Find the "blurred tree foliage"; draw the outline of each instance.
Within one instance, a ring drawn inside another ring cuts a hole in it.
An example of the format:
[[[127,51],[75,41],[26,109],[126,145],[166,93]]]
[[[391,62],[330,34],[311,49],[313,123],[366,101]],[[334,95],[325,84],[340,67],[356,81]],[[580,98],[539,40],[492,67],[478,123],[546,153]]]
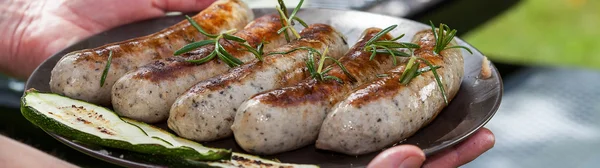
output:
[[[530,65],[576,66],[600,69],[600,1],[596,0],[523,0],[518,5],[482,26],[462,37],[490,57],[493,61]]]

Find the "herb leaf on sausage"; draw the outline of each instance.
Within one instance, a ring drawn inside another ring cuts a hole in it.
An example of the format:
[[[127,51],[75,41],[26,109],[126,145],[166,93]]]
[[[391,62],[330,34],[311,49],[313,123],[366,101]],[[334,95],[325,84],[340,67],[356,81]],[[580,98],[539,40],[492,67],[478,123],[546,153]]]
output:
[[[188,16],[186,16],[188,22],[202,34],[208,37],[214,39],[200,41],[192,43],[186,45],[180,49],[174,52],[174,55],[180,55],[206,45],[214,44],[214,48],[212,52],[207,56],[200,59],[192,60],[186,60],[186,62],[197,64],[201,64],[210,61],[216,57],[227,64],[229,67],[233,67],[240,66],[243,62],[229,53],[219,42],[221,38],[227,41],[238,43],[245,48],[246,51],[250,52],[260,61],[262,61],[263,54],[262,47],[262,43],[255,49],[247,44],[246,40],[240,37],[230,34],[236,31],[235,29],[230,30],[220,34],[210,34],[205,31],[192,19]]]
[[[110,52],[109,50],[109,54],[108,58],[107,63],[104,70],[103,71],[100,82],[100,87],[103,87],[111,65],[113,52],[112,49]]]
[[[397,57],[410,57],[410,55],[404,52],[397,50],[402,48],[409,49],[417,49],[421,47],[417,44],[402,42],[396,42],[400,39],[405,36],[403,34],[394,38],[390,40],[380,40],[384,35],[390,32],[398,26],[396,25],[391,25],[378,33],[365,43],[364,51],[370,51],[371,55],[370,60],[373,60],[377,54],[385,54],[390,55],[393,61],[393,65],[397,65]]]

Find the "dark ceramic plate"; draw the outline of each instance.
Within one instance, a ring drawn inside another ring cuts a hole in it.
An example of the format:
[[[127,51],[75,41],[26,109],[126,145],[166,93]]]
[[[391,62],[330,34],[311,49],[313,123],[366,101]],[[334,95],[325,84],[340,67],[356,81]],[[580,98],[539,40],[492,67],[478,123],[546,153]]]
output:
[[[460,90],[452,102],[441,113],[435,120],[402,143],[416,145],[423,149],[427,155],[431,155],[441,150],[456,144],[469,136],[491,119],[500,104],[503,88],[500,76],[494,66],[492,78],[486,79],[479,79],[481,64],[484,55],[470,45],[457,38],[460,45],[467,46],[474,51],[473,55],[463,51],[465,64],[465,75]],[[392,32],[395,36],[404,33],[408,35],[402,39],[408,42],[417,31],[430,28],[426,25],[414,21],[374,14],[355,11],[347,11],[323,9],[304,9],[297,14],[308,23],[325,23],[333,26],[348,37],[349,45],[353,45],[363,30],[369,27],[377,27],[384,28],[393,24],[400,25]],[[107,43],[120,41],[131,38],[149,34],[160,30],[183,20],[183,16],[169,16],[135,23],[116,28],[89,38],[69,47],[53,56],[40,65],[27,82],[26,88],[35,88],[43,92],[50,92],[49,85],[50,72],[60,58],[69,52],[86,48],[93,48]],[[317,150],[311,145],[300,149],[272,156],[264,156],[268,158],[277,158],[283,162],[313,164],[317,164],[323,167],[365,167],[379,152],[358,156],[350,156],[324,151]],[[168,166],[157,163],[130,158],[131,153],[116,149],[96,147],[77,143],[52,133],[48,134],[69,146],[94,157],[123,166],[132,167],[143,167]],[[243,152],[232,138],[204,144],[207,146],[233,149],[238,152]],[[274,9],[253,9],[257,17],[274,12]]]

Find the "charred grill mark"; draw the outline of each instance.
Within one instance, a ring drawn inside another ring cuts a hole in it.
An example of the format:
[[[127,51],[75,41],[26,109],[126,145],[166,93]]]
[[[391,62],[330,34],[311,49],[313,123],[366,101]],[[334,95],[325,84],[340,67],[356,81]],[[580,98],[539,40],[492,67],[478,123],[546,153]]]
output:
[[[310,77],[310,74],[309,74],[305,64],[298,64],[292,69],[296,69],[295,70],[289,71],[281,71],[281,74],[284,74],[277,77],[280,78],[277,80],[279,84],[279,86],[288,86],[292,85],[309,77]]]
[[[331,26],[323,24],[314,24],[309,26],[310,29],[307,28],[303,30],[301,34],[302,38],[311,39],[325,39],[329,38],[331,33],[337,33]]]
[[[113,135],[115,134],[111,132],[107,129],[103,127],[98,126],[98,127],[95,128],[97,129],[102,133],[104,133],[109,135]]]
[[[255,99],[259,99],[262,103],[267,103],[274,106],[287,106],[294,105],[302,103],[317,102],[324,99],[331,94],[333,90],[338,90],[341,86],[340,84],[334,81],[328,81],[320,83],[313,79],[302,82],[295,86],[281,88],[270,91],[265,94],[260,94],[255,97]]]
[[[250,160],[246,158],[233,155],[231,158],[233,160],[245,162],[248,162]]]
[[[91,122],[84,119],[80,117],[75,118],[77,119],[77,121],[83,122],[85,124],[90,124]]]
[[[259,160],[255,160],[242,157],[234,155],[230,158],[242,164],[239,165],[253,165],[261,167],[265,167],[263,166],[269,167],[273,166],[273,164],[267,163],[265,163]]]
[[[146,65],[140,68],[140,70],[145,70],[141,73],[137,73],[131,78],[136,79],[143,79],[148,80],[152,82],[157,82],[169,79],[174,79],[180,76],[188,75],[191,73],[195,73],[193,69],[196,65],[191,63],[185,62],[186,58],[180,57],[174,57],[168,60],[160,60],[155,62],[151,64]]]
[[[217,76],[203,81],[195,86],[191,90],[197,93],[203,90],[200,88],[203,88],[213,90],[215,90],[220,89],[229,85],[233,82],[238,81],[238,79],[252,72],[251,70],[254,69],[262,67],[262,62],[254,62],[252,63],[243,65],[240,67],[232,70],[232,73],[228,73]]]
[[[281,36],[276,33],[281,27],[279,16],[275,14],[269,14],[271,15],[266,15],[256,19],[250,24],[245,28],[236,33],[235,35],[242,38],[246,40],[249,45],[253,47],[257,47],[263,40],[267,42],[275,39]],[[238,43],[232,43],[220,42],[226,50],[235,56],[237,54],[244,52],[246,52],[240,49],[245,49]]]

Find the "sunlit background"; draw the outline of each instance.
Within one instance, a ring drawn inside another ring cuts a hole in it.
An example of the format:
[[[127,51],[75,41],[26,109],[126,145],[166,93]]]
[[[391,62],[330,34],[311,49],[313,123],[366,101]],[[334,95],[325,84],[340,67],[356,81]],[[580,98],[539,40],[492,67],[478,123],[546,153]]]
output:
[[[502,73],[505,89],[502,105],[496,115],[487,125],[495,134],[497,139],[495,147],[465,167],[598,167],[600,160],[600,118],[600,44],[600,1],[588,0],[504,0],[498,1],[462,0],[307,0],[305,7],[333,8],[359,10],[412,19],[422,22],[432,21],[446,23],[459,30],[459,36],[480,50],[492,60]],[[18,106],[23,87],[23,82],[0,75],[0,132],[76,164],[104,167],[110,164],[83,155],[59,143],[32,126],[20,116]],[[275,7],[275,0],[245,0],[253,7]],[[295,4],[299,0],[287,0],[287,4]]]

